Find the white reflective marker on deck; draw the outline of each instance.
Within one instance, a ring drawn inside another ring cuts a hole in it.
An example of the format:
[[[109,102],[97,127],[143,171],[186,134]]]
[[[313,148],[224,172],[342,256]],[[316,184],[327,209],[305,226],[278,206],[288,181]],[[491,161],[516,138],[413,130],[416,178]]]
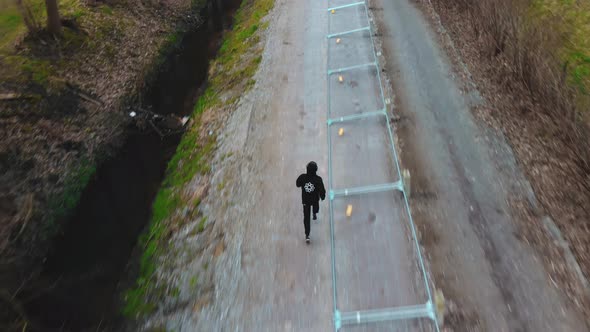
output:
[[[358,32],[365,31],[369,31],[370,29],[370,27],[366,26],[368,27],[364,27],[347,31],[343,32],[336,33],[327,35],[327,38],[330,39],[330,38],[342,36]]]
[[[360,1],[362,2],[357,2],[344,5],[328,8],[328,11],[332,12],[333,11],[340,9],[342,9],[356,6],[360,6],[365,4],[364,1]]]
[[[382,192],[396,190],[403,192],[403,185],[401,180],[395,181],[397,182],[367,186],[351,188],[336,190],[330,190],[330,197],[332,200],[337,197],[342,196],[348,196],[365,194]]]
[[[382,322],[389,321],[403,320],[423,318],[435,319],[435,312],[432,303],[428,302],[424,304],[409,306],[404,306],[371,310],[347,312],[338,312],[335,316],[335,322],[338,329],[343,326]]]
[[[366,67],[374,66],[376,67],[377,66],[376,62],[368,62],[370,63],[366,63],[358,65],[340,68],[332,70],[328,70],[328,75],[334,74],[337,73],[341,73],[347,71],[358,69]]]
[[[372,112],[365,112],[341,117],[330,119],[327,120],[328,126],[330,126],[335,123],[339,123],[351,121],[366,118],[377,116],[386,116],[386,113],[384,109],[381,110]]]

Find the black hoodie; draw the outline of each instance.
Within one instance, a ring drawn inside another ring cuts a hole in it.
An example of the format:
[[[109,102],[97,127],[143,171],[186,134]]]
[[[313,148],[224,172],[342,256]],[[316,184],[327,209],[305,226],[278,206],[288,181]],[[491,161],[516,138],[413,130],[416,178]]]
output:
[[[317,166],[314,162],[307,165],[307,173],[299,176],[296,181],[296,186],[301,187],[302,193],[302,204],[313,204],[318,202],[320,198],[324,201],[326,192],[324,186],[321,176],[316,175],[317,170]]]

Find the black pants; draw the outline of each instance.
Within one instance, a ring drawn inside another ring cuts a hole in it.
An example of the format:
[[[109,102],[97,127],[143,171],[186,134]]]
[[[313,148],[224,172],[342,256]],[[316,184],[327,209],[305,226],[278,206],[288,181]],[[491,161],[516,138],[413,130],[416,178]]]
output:
[[[313,207],[313,213],[316,214],[319,212],[319,201],[311,204],[303,204],[304,218],[305,235],[308,237],[310,233],[310,219],[311,207]]]

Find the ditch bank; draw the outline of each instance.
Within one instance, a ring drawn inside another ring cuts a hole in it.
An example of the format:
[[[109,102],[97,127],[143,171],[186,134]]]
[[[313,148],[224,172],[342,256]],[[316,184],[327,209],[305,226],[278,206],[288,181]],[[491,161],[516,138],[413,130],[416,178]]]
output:
[[[125,272],[138,238],[150,218],[152,202],[162,180],[166,166],[180,140],[181,132],[163,137],[149,127],[141,129],[131,123],[125,130],[124,144],[110,157],[101,163],[81,195],[79,203],[62,225],[61,232],[54,238],[52,249],[45,259],[39,276],[29,282],[36,286],[19,292],[14,303],[23,303],[17,310],[28,329],[43,331],[60,330],[82,331],[87,330],[117,330],[122,322],[119,289],[119,282],[126,279]],[[156,72],[153,83],[144,92],[142,110],[148,110],[150,114],[163,116],[172,115],[181,116],[190,115],[196,98],[207,80],[208,64],[218,49],[221,33],[229,24],[239,1],[235,0],[211,0],[205,5],[200,13],[204,21],[183,35],[178,35],[177,46],[172,49]]]

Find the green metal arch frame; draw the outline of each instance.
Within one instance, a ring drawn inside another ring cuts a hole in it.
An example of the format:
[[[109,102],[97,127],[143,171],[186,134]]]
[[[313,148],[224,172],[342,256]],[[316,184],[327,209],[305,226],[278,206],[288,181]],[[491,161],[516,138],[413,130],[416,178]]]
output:
[[[327,124],[328,130],[328,153],[329,203],[330,225],[332,278],[333,290],[334,324],[336,332],[345,325],[352,325],[408,319],[427,318],[432,319],[436,331],[439,332],[439,325],[426,270],[408,200],[408,196],[404,188],[398,155],[396,150],[391,126],[386,108],[387,103],[384,97],[383,84],[379,69],[379,64],[373,38],[373,32],[368,12],[367,0],[327,8],[328,12],[363,5],[366,16],[367,26],[347,31],[328,34],[325,38],[329,39],[367,30],[370,34],[371,46],[373,54],[373,62],[365,63],[344,68],[330,69],[330,45],[328,41],[328,59],[327,63],[328,69],[328,85],[327,94],[328,116]],[[374,310],[347,312],[340,312],[337,307],[337,301],[334,234],[334,219],[333,200],[338,196],[360,195],[368,193],[388,191],[397,190],[402,193],[404,200],[404,207],[407,213],[411,232],[417,255],[427,297],[427,303],[411,306],[404,306]],[[332,124],[357,120],[380,115],[385,117],[394,163],[399,180],[394,183],[389,183],[371,186],[333,190],[332,161],[330,128]],[[380,110],[342,117],[330,118],[331,103],[330,94],[330,75],[360,68],[375,66],[379,84],[381,101],[384,108]]]

